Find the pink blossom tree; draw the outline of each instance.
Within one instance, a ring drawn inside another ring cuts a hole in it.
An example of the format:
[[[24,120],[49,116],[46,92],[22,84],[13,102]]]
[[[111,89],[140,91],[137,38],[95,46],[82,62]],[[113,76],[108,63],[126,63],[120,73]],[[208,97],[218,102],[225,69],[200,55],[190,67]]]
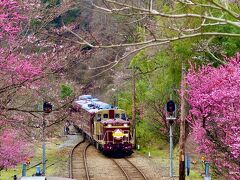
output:
[[[198,146],[197,150],[205,155],[206,157],[215,168],[216,172],[226,176],[227,179],[240,179],[240,137],[240,70],[240,52],[234,57],[228,60],[228,64],[216,68],[209,66],[204,66],[198,69],[192,67],[187,76],[187,83],[189,88],[187,91],[188,96],[187,100],[191,107],[189,121],[192,127],[192,133]]]
[[[31,155],[32,151],[31,153],[28,148],[28,143],[19,137],[18,133],[9,130],[5,130],[1,133],[0,138],[0,143],[1,141],[0,148],[0,171],[4,169],[16,166],[17,164],[21,162],[25,162],[27,158]]]
[[[49,97],[55,100],[54,104],[56,109],[61,109],[62,105],[56,90],[62,79],[62,68],[65,66],[68,59],[73,57],[77,58],[80,53],[68,40],[65,44],[59,36],[54,39],[48,35],[47,30],[43,28],[35,29],[31,27],[30,19],[41,18],[41,13],[34,8],[40,8],[40,0],[18,1],[20,0],[0,0],[0,143],[0,170],[14,166],[18,163],[23,162],[26,157],[32,155],[27,151],[28,143],[23,139],[33,136],[37,138],[41,138],[40,130],[42,125],[39,120],[43,114],[37,110],[36,105]],[[49,117],[47,127],[50,127],[59,121],[63,121],[65,117],[64,113],[58,112],[53,115],[52,120]],[[55,74],[61,75],[57,80],[53,82]],[[50,75],[52,80],[47,80]],[[20,136],[24,138],[16,138]]]
[[[36,56],[38,55],[27,54],[20,50],[20,45],[22,44],[20,36],[22,22],[23,23],[27,20],[21,13],[24,7],[20,3],[20,1],[10,0],[1,0],[0,3],[0,78],[0,139],[0,170],[8,168],[14,166],[18,163],[25,161],[27,157],[32,154],[27,150],[28,143],[23,139],[19,138],[19,133],[11,126],[9,122],[13,123],[17,123],[18,118],[16,118],[14,122],[11,122],[13,118],[6,112],[8,111],[7,106],[12,104],[11,102],[19,90],[21,88],[26,89],[30,85],[38,78],[42,76],[43,72],[43,67],[44,60],[40,61],[36,61],[44,58],[40,58]],[[12,113],[15,117],[21,117],[16,113]]]
[[[19,49],[21,38],[20,40],[18,32],[21,32],[21,23],[23,23],[26,18],[23,17],[20,12],[21,11],[21,7],[18,1],[10,0],[0,0],[0,40],[1,44],[0,49],[0,63],[1,83],[0,92],[2,92],[10,87],[12,87],[25,82],[31,80],[35,77],[40,75],[42,72],[42,68],[40,63],[36,61],[36,56],[35,58],[29,55],[23,54]]]
[[[20,52],[16,50],[19,41],[18,34],[21,30],[20,25],[25,19],[20,13],[21,8],[18,1],[10,0],[1,0],[0,3],[0,55],[0,72],[1,76],[0,83],[0,93],[2,97],[10,94],[14,92],[13,90],[27,82],[28,80],[32,79],[42,73],[41,67],[36,66],[33,61],[30,57],[26,57]],[[30,155],[26,148],[28,144],[22,139],[18,138],[18,133],[15,131],[5,130],[5,128],[9,129],[10,128],[7,124],[6,117],[5,105],[10,102],[9,98],[1,98],[0,105],[0,122],[1,126],[0,131],[0,170],[14,166],[21,162],[25,161],[28,156]]]

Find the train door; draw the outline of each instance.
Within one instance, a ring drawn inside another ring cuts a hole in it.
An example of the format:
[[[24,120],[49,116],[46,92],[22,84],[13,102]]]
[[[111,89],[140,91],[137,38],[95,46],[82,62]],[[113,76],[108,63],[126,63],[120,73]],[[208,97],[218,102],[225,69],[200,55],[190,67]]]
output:
[[[109,110],[109,119],[114,119],[114,110]]]

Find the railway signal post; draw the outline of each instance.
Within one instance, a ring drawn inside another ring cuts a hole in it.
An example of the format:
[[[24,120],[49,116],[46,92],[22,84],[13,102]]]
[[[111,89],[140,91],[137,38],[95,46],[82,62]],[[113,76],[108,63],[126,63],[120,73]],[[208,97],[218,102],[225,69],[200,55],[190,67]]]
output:
[[[45,136],[45,131],[46,127],[45,116],[50,113],[52,112],[52,104],[48,102],[44,102],[43,105],[43,116],[42,120],[43,118],[42,127],[42,162],[43,166],[42,175],[45,175],[46,171],[46,151]]]
[[[171,100],[169,100],[166,105],[166,119],[168,120],[170,127],[169,138],[170,136],[170,177],[173,177],[173,132],[172,127],[174,123],[174,122],[176,119],[176,107],[175,103]]]

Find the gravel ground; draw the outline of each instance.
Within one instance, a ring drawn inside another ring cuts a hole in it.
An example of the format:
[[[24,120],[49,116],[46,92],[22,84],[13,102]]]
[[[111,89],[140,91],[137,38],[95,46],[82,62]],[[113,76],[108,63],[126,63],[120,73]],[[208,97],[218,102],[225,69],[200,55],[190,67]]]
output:
[[[168,163],[167,161],[169,160],[158,158],[152,157],[150,158],[136,152],[130,157],[129,158],[130,161],[142,170],[142,172],[146,175],[149,180],[158,180],[177,179],[177,177],[173,178],[170,178],[169,175],[169,166],[164,166]]]
[[[102,154],[93,146],[91,146],[87,151],[87,161],[89,169],[90,177],[93,180],[114,180],[124,180],[126,179],[124,175],[123,175],[121,171],[115,164],[111,159],[106,157]]]
[[[72,147],[78,143],[79,142],[83,140],[82,136],[78,135],[67,135],[63,137],[64,143],[60,145],[59,144],[59,149],[65,148]]]

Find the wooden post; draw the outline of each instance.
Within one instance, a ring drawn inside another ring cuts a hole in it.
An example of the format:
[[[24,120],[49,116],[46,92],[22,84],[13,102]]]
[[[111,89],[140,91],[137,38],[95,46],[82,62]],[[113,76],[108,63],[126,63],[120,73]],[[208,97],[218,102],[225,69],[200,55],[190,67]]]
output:
[[[183,62],[182,65],[182,75],[181,92],[181,109],[180,133],[180,142],[179,152],[180,150],[179,159],[179,180],[185,180],[185,126],[186,110],[185,105],[186,107],[185,96],[185,88],[186,84],[185,79],[185,70]]]

